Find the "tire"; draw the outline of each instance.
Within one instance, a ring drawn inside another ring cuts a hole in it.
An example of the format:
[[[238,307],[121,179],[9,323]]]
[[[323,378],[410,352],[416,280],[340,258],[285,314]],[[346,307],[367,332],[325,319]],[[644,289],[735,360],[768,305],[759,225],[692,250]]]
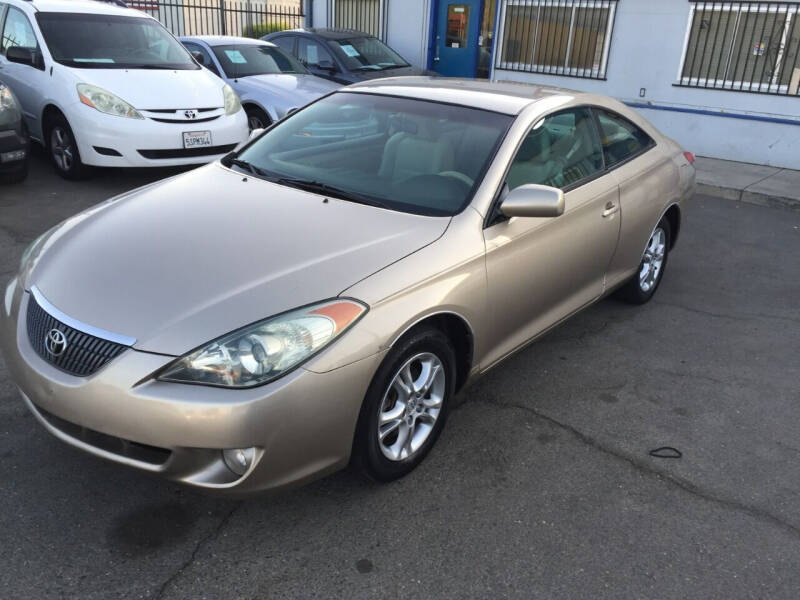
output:
[[[2,174],[0,174],[0,182],[7,184],[15,184],[23,182],[27,178],[29,167],[27,158],[20,167]]]
[[[82,162],[72,129],[66,119],[61,114],[51,118],[47,125],[46,142],[49,156],[59,175],[68,180],[79,180],[88,177],[90,169]]]
[[[671,238],[671,230],[669,221],[663,217],[654,230],[648,242],[641,262],[637,271],[631,278],[617,293],[618,297],[624,301],[634,304],[643,304],[649,301],[654,295],[660,284],[667,265]],[[654,264],[660,259],[660,264]]]
[[[455,352],[450,341],[444,333],[432,327],[420,327],[406,335],[389,353],[377,371],[371,383],[362,406],[354,442],[353,465],[371,480],[386,482],[403,477],[419,465],[434,445],[445,424],[456,381]],[[409,375],[413,388],[420,389],[425,382],[430,385],[419,394],[401,394],[400,390]],[[425,373],[435,372],[434,376],[426,378]],[[385,424],[378,425],[382,414]],[[400,438],[405,433],[407,444]],[[385,436],[379,441],[381,432]]]
[[[263,129],[267,127],[271,124],[271,120],[265,111],[255,106],[247,106],[245,109],[248,120],[249,131],[251,132],[255,129],[261,128]]]

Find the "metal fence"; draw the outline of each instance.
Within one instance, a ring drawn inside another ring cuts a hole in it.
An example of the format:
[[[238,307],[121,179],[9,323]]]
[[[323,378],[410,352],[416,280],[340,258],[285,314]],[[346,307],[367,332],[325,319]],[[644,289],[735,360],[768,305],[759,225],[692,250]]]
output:
[[[328,20],[331,26],[337,28],[358,30],[385,40],[387,7],[388,0],[328,0],[327,7]],[[410,0],[401,0],[407,2]]]
[[[147,12],[157,19],[175,35],[227,35],[257,38],[276,31],[301,27],[305,24],[304,15],[301,4],[291,5],[276,5],[250,0],[194,0],[190,3],[179,0],[135,0],[127,6]]]
[[[800,95],[800,2],[720,2],[692,1],[690,24],[678,84],[684,86],[794,96]]]

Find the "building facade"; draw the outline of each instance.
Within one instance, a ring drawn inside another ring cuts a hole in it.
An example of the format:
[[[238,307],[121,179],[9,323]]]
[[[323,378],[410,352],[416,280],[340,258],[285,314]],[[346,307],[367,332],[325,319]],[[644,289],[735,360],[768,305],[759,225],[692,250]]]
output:
[[[382,38],[413,64],[424,66],[446,76],[479,77],[537,83],[606,94],[635,107],[665,133],[699,155],[788,168],[800,169],[800,1],[790,1],[596,0],[307,0],[306,20],[316,26],[359,28]]]

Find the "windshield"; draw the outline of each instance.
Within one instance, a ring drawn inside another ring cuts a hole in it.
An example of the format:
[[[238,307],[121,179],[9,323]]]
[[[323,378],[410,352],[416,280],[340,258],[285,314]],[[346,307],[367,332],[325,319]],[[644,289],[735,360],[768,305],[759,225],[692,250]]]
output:
[[[346,39],[331,40],[329,44],[348,70],[382,70],[410,66],[399,55],[377,38],[371,37],[358,37]]]
[[[459,213],[469,202],[513,118],[483,110],[426,101],[352,92],[338,92],[315,103],[276,125],[232,160],[225,163],[273,181],[326,195],[401,211],[427,215],[450,216]]]
[[[36,17],[48,48],[54,60],[70,67],[104,69],[133,69],[138,68],[191,70],[200,68],[181,44],[160,24],[152,18],[76,13],[56,13],[38,12]]]
[[[289,73],[303,74],[308,72],[299,61],[273,46],[249,44],[236,44],[234,45],[214,46],[212,48],[225,73],[228,78],[237,78],[257,75]]]

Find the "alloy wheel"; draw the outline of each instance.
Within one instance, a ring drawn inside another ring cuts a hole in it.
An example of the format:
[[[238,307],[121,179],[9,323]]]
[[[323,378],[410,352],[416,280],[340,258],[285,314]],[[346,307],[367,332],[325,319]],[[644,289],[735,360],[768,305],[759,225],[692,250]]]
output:
[[[61,170],[67,172],[71,170],[74,160],[74,151],[71,137],[67,131],[61,126],[57,126],[52,129],[50,138],[51,152],[57,167]]]
[[[666,233],[661,227],[657,227],[653,233],[649,241],[645,251],[639,276],[639,285],[642,291],[649,292],[657,283],[661,274],[666,252]]]
[[[261,118],[255,115],[248,115],[248,121],[249,131],[251,132],[256,129],[260,129],[265,127],[262,122]]]
[[[423,445],[433,430],[442,408],[446,389],[446,378],[444,366],[436,355],[427,352],[418,354],[406,361],[393,377],[384,395],[378,415],[378,444],[384,456],[393,461],[401,461],[413,456]]]

